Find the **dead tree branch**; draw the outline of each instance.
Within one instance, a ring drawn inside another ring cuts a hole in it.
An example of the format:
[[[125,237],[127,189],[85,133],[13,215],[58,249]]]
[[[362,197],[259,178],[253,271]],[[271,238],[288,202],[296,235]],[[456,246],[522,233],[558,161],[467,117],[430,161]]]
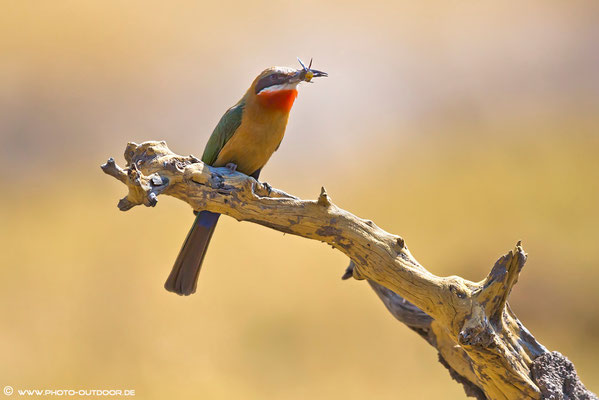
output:
[[[441,362],[450,370],[451,376],[464,385],[466,393],[480,399],[595,398],[579,381],[571,363],[559,353],[549,353],[523,326],[509,307],[507,299],[526,261],[526,255],[520,243],[496,262],[488,276],[482,282],[472,282],[457,276],[439,277],[432,274],[416,261],[402,238],[382,230],[371,221],[360,218],[336,206],[323,187],[317,200],[302,200],[277,189],[272,189],[243,174],[224,168],[212,168],[192,156],[179,156],[170,151],[164,142],[146,142],[141,144],[129,143],[125,151],[126,169],[121,169],[111,158],[102,167],[103,171],[125,184],[130,192],[118,204],[119,209],[126,211],[137,205],[155,206],[159,195],[166,194],[186,202],[195,210],[207,210],[227,215],[241,221],[249,221],[283,232],[325,242],[349,257],[351,264],[344,276],[367,280],[389,310],[397,319],[417,332],[438,350]]]

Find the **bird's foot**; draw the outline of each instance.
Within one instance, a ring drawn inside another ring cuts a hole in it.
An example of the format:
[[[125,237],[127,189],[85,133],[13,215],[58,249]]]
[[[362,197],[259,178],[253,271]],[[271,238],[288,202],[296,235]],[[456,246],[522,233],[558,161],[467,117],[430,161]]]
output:
[[[260,182],[267,190],[269,197],[272,192],[272,186],[266,182]]]
[[[237,168],[237,165],[233,163],[228,163],[224,166],[227,168],[232,172],[235,172]]]

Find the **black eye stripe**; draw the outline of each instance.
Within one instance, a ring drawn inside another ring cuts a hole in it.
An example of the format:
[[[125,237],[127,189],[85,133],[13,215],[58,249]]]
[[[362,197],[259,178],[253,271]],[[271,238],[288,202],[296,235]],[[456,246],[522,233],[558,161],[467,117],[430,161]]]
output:
[[[256,85],[255,92],[257,94],[262,90],[268,87],[273,86],[284,83],[288,82],[288,76],[284,74],[280,74],[274,73],[263,78],[259,80]]]

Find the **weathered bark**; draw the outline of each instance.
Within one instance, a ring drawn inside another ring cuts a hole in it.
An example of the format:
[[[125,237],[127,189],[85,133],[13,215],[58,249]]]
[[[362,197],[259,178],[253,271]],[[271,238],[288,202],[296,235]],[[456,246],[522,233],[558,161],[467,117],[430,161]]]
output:
[[[526,255],[520,243],[496,262],[488,276],[482,282],[472,282],[457,276],[439,277],[432,274],[416,261],[401,237],[385,232],[369,220],[365,220],[335,206],[323,188],[317,200],[302,200],[261,183],[248,176],[222,168],[209,167],[193,156],[180,156],[171,152],[164,142],[146,142],[141,144],[129,143],[125,151],[126,169],[120,169],[111,158],[102,167],[103,171],[123,182],[129,189],[128,195],[119,201],[118,207],[124,211],[138,205],[155,206],[160,193],[173,196],[189,204],[195,210],[207,210],[227,215],[241,221],[250,221],[279,231],[325,242],[347,255],[351,262],[344,276],[367,280],[389,310],[397,319],[417,332],[438,350],[441,363],[448,368],[452,377],[464,385],[467,394],[480,399],[596,398],[578,380],[572,364],[558,353],[549,353],[523,326],[509,307],[507,299],[526,260]]]

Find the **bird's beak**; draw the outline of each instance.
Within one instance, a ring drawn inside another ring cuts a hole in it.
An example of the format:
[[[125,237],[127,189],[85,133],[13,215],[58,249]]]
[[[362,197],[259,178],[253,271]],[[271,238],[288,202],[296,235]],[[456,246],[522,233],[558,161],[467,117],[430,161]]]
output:
[[[326,77],[329,75],[325,72],[324,72],[312,69],[307,70],[303,69],[298,69],[291,79],[292,81],[301,82],[311,82],[312,79],[316,77]]]
[[[313,77],[328,77],[328,73],[312,69],[310,70],[313,74]]]
[[[310,82],[312,78],[317,77],[326,77],[329,75],[325,72],[320,71],[311,69],[312,61],[311,59],[308,67],[306,67],[304,63],[298,58],[298,60],[302,67],[302,69],[298,69],[294,77],[300,81]]]

